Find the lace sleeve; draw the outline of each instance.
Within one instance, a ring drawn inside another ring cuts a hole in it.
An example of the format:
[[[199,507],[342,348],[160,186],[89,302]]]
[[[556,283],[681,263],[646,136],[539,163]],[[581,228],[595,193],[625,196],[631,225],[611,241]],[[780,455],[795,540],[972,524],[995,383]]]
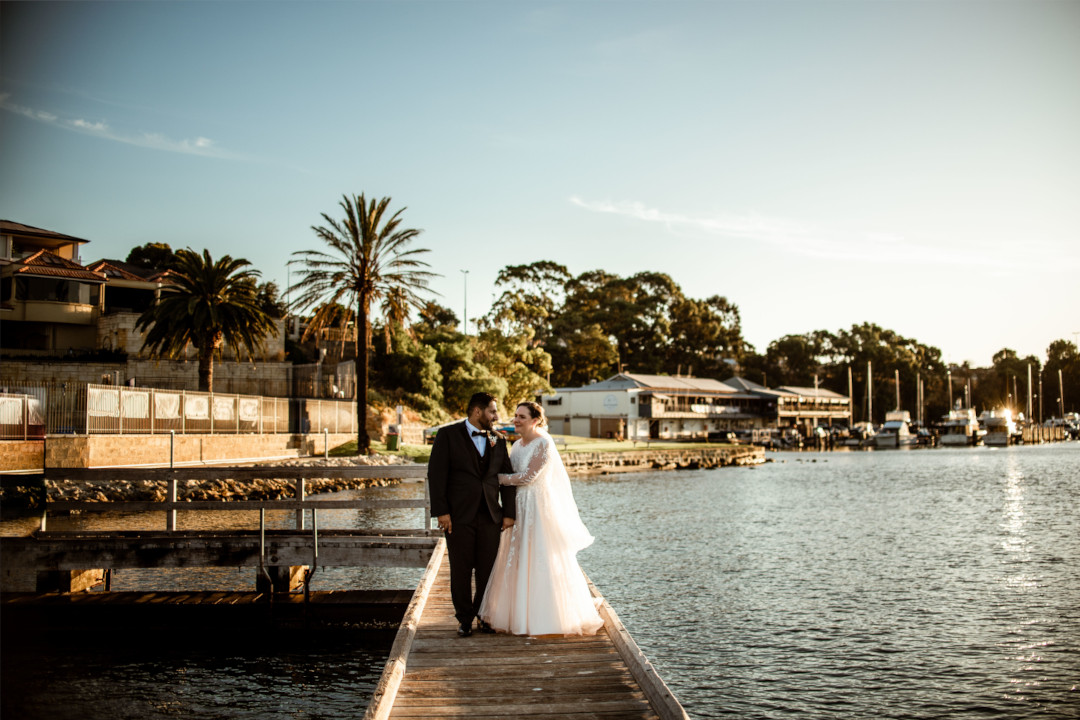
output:
[[[526,485],[534,481],[549,461],[549,450],[550,442],[545,438],[538,438],[539,446],[530,458],[527,466],[523,471],[511,474],[498,474],[500,485],[510,485],[515,486]]]

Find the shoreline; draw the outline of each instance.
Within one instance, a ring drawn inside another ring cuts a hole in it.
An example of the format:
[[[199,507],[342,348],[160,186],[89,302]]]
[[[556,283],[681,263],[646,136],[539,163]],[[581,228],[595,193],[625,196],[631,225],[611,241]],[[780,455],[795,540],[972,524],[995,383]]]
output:
[[[667,470],[696,469],[757,465],[765,462],[765,450],[759,447],[733,445],[715,448],[633,450],[614,452],[573,452],[562,455],[568,474],[575,476]],[[167,488],[164,480],[120,481],[104,480],[44,480],[44,486],[29,483],[19,484],[17,475],[9,475],[0,490],[0,499],[5,515],[40,510],[43,491],[47,501],[137,501],[160,502],[165,500]],[[178,501],[278,500],[294,497],[295,486],[292,480],[276,479],[238,482],[230,477],[204,481],[188,480],[178,484]],[[327,477],[308,480],[306,491],[310,495],[399,484],[401,480],[382,478],[335,478],[332,471],[334,467],[414,464],[406,459],[390,455],[332,458],[312,457],[276,463],[258,463],[253,466],[294,467],[327,467]]]

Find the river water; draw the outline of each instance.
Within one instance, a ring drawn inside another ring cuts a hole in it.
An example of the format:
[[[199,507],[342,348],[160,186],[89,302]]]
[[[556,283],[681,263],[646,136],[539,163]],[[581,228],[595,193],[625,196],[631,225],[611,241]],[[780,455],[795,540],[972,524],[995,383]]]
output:
[[[584,519],[598,540],[579,560],[692,717],[787,718],[1074,718],[1080,716],[1080,443],[1041,446],[842,453],[781,453],[761,467],[574,478],[574,490]],[[3,646],[3,717],[156,718],[266,717],[292,718],[342,717],[362,712],[393,637],[386,633],[276,634],[272,643],[190,640],[164,651],[134,634],[96,647],[54,639],[32,651]],[[252,571],[120,571],[113,582],[116,589],[252,588]],[[420,570],[325,569],[316,576],[313,588],[411,587]],[[351,511],[320,512],[320,526],[415,526],[416,511],[385,511],[362,517]],[[158,527],[162,516],[57,519],[50,527]],[[416,484],[358,492],[383,497],[417,496],[423,489]],[[180,527],[202,527],[201,513],[180,514]],[[19,534],[30,520],[0,523],[0,533]],[[272,522],[288,526],[291,514],[279,513]]]

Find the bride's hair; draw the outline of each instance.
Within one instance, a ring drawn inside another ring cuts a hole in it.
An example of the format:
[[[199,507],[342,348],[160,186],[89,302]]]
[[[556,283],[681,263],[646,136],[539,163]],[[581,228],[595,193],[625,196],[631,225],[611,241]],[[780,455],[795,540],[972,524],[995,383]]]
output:
[[[539,420],[538,427],[545,427],[547,424],[547,420],[542,406],[535,402],[529,401],[525,401],[518,404],[517,407],[526,407],[528,410],[531,417]]]

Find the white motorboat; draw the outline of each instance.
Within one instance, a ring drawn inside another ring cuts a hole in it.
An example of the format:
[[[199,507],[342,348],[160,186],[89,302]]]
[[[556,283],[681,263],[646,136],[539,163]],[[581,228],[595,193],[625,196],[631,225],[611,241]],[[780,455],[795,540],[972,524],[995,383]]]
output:
[[[1017,435],[1017,427],[1012,418],[1011,411],[1007,409],[986,410],[977,418],[985,432],[983,442],[989,446],[1007,446],[1014,443]]]
[[[944,419],[943,426],[943,431],[940,441],[941,446],[957,446],[978,445],[982,438],[982,433],[973,408],[951,410]]]
[[[908,411],[894,410],[886,413],[885,423],[874,437],[874,443],[876,448],[896,448],[913,447],[919,442],[917,436],[910,431],[910,415]]]

